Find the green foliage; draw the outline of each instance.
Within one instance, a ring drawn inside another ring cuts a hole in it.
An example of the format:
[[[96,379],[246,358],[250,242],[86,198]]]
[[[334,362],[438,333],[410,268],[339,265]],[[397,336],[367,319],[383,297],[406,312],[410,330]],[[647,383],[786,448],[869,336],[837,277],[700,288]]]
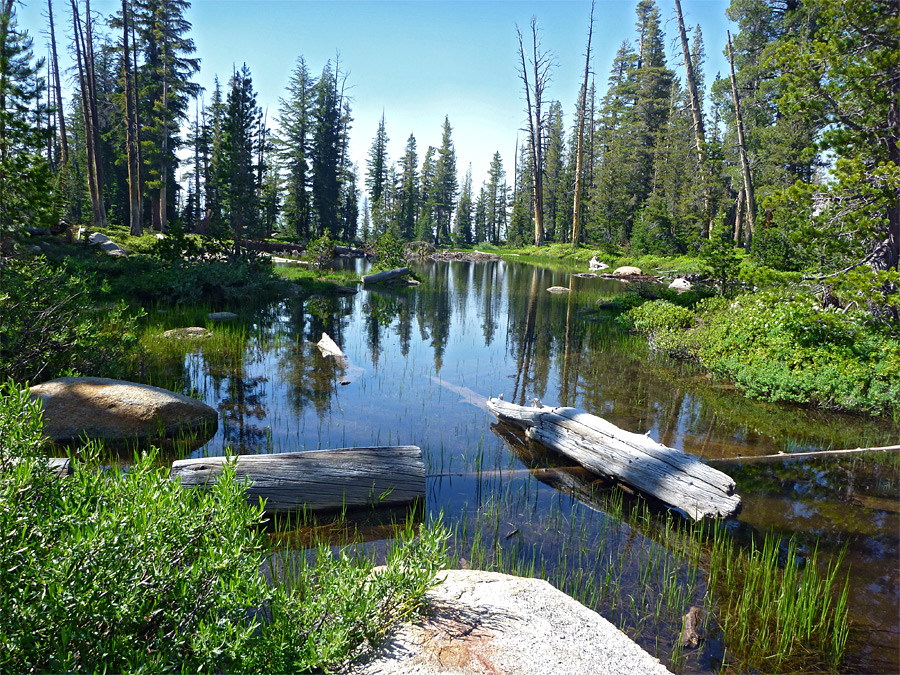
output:
[[[710,238],[701,248],[700,257],[709,274],[718,281],[721,294],[727,294],[729,282],[738,276],[740,265],[740,258],[725,228],[720,225],[714,229]]]
[[[651,195],[633,227],[631,243],[634,253],[662,255],[672,254],[678,252],[678,246],[673,233],[673,223],[663,201],[655,195]]]
[[[703,300],[695,307],[696,326],[684,331],[686,316],[656,302],[632,310],[629,315],[637,328],[649,336],[656,347],[673,355],[693,357],[714,373],[734,381],[752,397],[775,401],[784,401],[864,412],[875,415],[900,413],[900,342],[883,327],[874,323],[869,312],[857,310],[844,312],[822,306],[812,297],[790,295],[783,290],[773,290],[750,295],[741,295],[730,301],[720,298]]]
[[[377,258],[374,265],[375,270],[390,270],[406,266],[403,243],[399,241],[392,231],[388,230],[379,239],[375,244],[374,249]]]
[[[322,236],[312,239],[308,244],[306,249],[305,258],[309,263],[311,267],[317,270],[325,269],[332,261],[335,255],[335,243],[327,230]]]
[[[231,463],[208,490],[185,490],[156,464],[154,452],[137,458],[128,471],[99,467],[100,446],[88,445],[66,481],[55,479],[39,455],[42,442],[39,410],[25,390],[8,383],[0,398],[0,531],[7,533],[0,540],[0,672],[300,672],[339,665],[382,636],[392,623],[420,609],[437,570],[446,565],[446,534],[440,520],[417,533],[411,523],[397,532],[397,542],[388,549],[386,567],[377,572],[361,548],[343,547],[335,552],[320,539],[312,555],[276,554],[280,573],[269,586],[259,568],[270,555],[259,525],[263,508],[248,505]]]
[[[0,377],[35,382],[51,379],[67,371],[80,371],[93,375],[114,374],[127,354],[137,343],[136,322],[123,305],[95,309],[92,305],[91,283],[83,276],[52,267],[43,257],[29,260],[8,259],[2,270],[3,281],[0,296]]]

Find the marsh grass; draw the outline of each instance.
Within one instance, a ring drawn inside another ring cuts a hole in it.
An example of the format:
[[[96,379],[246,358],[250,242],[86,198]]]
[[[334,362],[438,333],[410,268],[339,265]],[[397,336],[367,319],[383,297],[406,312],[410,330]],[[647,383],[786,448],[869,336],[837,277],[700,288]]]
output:
[[[529,498],[521,486],[484,501],[475,513],[464,512],[452,528],[452,565],[542,578],[603,615],[677,670],[688,657],[681,645],[682,618],[694,605],[703,609],[702,633],[709,645],[724,644],[724,649],[706,656],[720,659],[722,669],[739,672],[821,672],[839,668],[849,633],[847,602],[849,579],[838,575],[844,554],[828,565],[821,564],[817,551],[804,558],[796,542],[771,534],[748,546],[738,544],[723,524],[695,523],[626,496],[618,488],[595,496],[590,507],[568,505],[560,495],[545,512],[534,512],[524,535],[511,523]]]

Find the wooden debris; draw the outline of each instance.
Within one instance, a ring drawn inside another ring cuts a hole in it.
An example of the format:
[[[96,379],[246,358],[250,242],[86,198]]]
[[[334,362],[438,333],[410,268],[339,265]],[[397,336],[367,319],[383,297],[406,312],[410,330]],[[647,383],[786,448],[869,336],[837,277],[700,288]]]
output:
[[[335,511],[347,508],[370,506],[395,506],[409,503],[424,496],[426,473],[421,450],[416,446],[372,447],[240,456],[235,459],[235,478],[237,482],[246,481],[245,493],[251,504],[266,499],[266,513],[292,512],[303,509],[312,512]],[[204,487],[216,481],[228,459],[223,456],[175,461],[171,467],[170,478],[179,478],[183,487]]]
[[[487,406],[501,421],[525,430],[526,436],[574,460],[595,473],[606,475],[651,495],[680,510],[692,519],[731,517],[741,510],[741,498],[734,493],[735,483],[729,476],[680,451],[662,445],[643,435],[626,431],[599,417],[569,407],[523,407],[492,398],[487,401]]]
[[[374,274],[362,276],[361,280],[363,284],[374,284],[401,278],[409,275],[410,271],[408,267],[403,267]]]
[[[703,610],[700,607],[694,606],[682,617],[683,624],[680,639],[682,648],[697,648],[701,643],[703,638],[702,633],[702,624],[704,616]]]

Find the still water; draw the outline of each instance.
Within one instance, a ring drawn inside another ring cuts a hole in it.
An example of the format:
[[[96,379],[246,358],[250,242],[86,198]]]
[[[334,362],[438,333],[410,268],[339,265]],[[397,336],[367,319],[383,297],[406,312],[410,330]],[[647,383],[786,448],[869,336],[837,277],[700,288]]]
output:
[[[698,650],[670,659],[681,626],[677,618],[647,617],[649,600],[627,561],[646,552],[645,534],[609,516],[597,495],[610,494],[611,487],[509,434],[484,408],[486,398],[503,393],[508,402],[574,406],[602,416],[617,425],[706,459],[898,443],[900,432],[892,423],[748,401],[727,384],[712,380],[690,365],[650,353],[644,340],[624,332],[595,304],[599,297],[625,292],[619,281],[577,278],[566,272],[504,261],[492,263],[433,263],[416,268],[422,286],[365,290],[351,297],[291,299],[270,306],[240,310],[251,337],[242,355],[226,366],[208,361],[200,350],[186,356],[185,375],[188,387],[220,411],[220,426],[214,438],[193,456],[224,454],[228,447],[245,454],[373,445],[414,444],[422,448],[427,470],[427,510],[432,516],[442,512],[463,565],[475,546],[491,550],[491,558],[533,563],[536,571],[573,594],[580,588],[592,605],[666,663],[685,672],[710,672],[720,666],[725,655],[714,635]],[[847,546],[844,567],[850,571],[851,633],[847,667],[854,672],[900,672],[898,564],[900,557],[900,492],[897,454],[886,460],[805,460],[722,467],[735,478],[744,503],[742,515],[727,527],[740,542],[770,531],[797,538],[803,551],[817,548],[827,563]],[[315,344],[325,331],[348,355],[345,364],[321,355]],[[586,576],[606,574],[606,583],[585,583]],[[571,288],[568,294],[549,294],[551,285]]]

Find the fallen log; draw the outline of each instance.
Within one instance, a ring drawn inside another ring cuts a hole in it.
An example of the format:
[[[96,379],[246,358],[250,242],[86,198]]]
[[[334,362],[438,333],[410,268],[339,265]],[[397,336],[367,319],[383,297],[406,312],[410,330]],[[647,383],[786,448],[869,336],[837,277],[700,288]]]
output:
[[[337,511],[346,508],[370,506],[394,506],[410,503],[425,496],[425,469],[421,450],[416,446],[369,447],[257,455],[240,455],[235,460],[235,479],[239,482],[246,480],[245,493],[251,504],[266,499],[266,513],[283,513],[304,509],[311,512]],[[176,461],[171,468],[170,477],[180,479],[182,486],[196,488],[216,482],[228,457],[209,457]]]
[[[741,498],[734,493],[735,483],[729,476],[680,451],[662,445],[643,435],[626,431],[601,418],[572,408],[547,406],[528,408],[492,398],[487,401],[488,408],[501,421],[524,430],[528,437],[572,459],[593,472],[611,477],[657,498],[669,505],[679,509],[694,520],[731,517],[741,510]]]
[[[408,266],[369,275],[362,276],[361,280],[363,284],[374,284],[404,277],[410,274]]]

